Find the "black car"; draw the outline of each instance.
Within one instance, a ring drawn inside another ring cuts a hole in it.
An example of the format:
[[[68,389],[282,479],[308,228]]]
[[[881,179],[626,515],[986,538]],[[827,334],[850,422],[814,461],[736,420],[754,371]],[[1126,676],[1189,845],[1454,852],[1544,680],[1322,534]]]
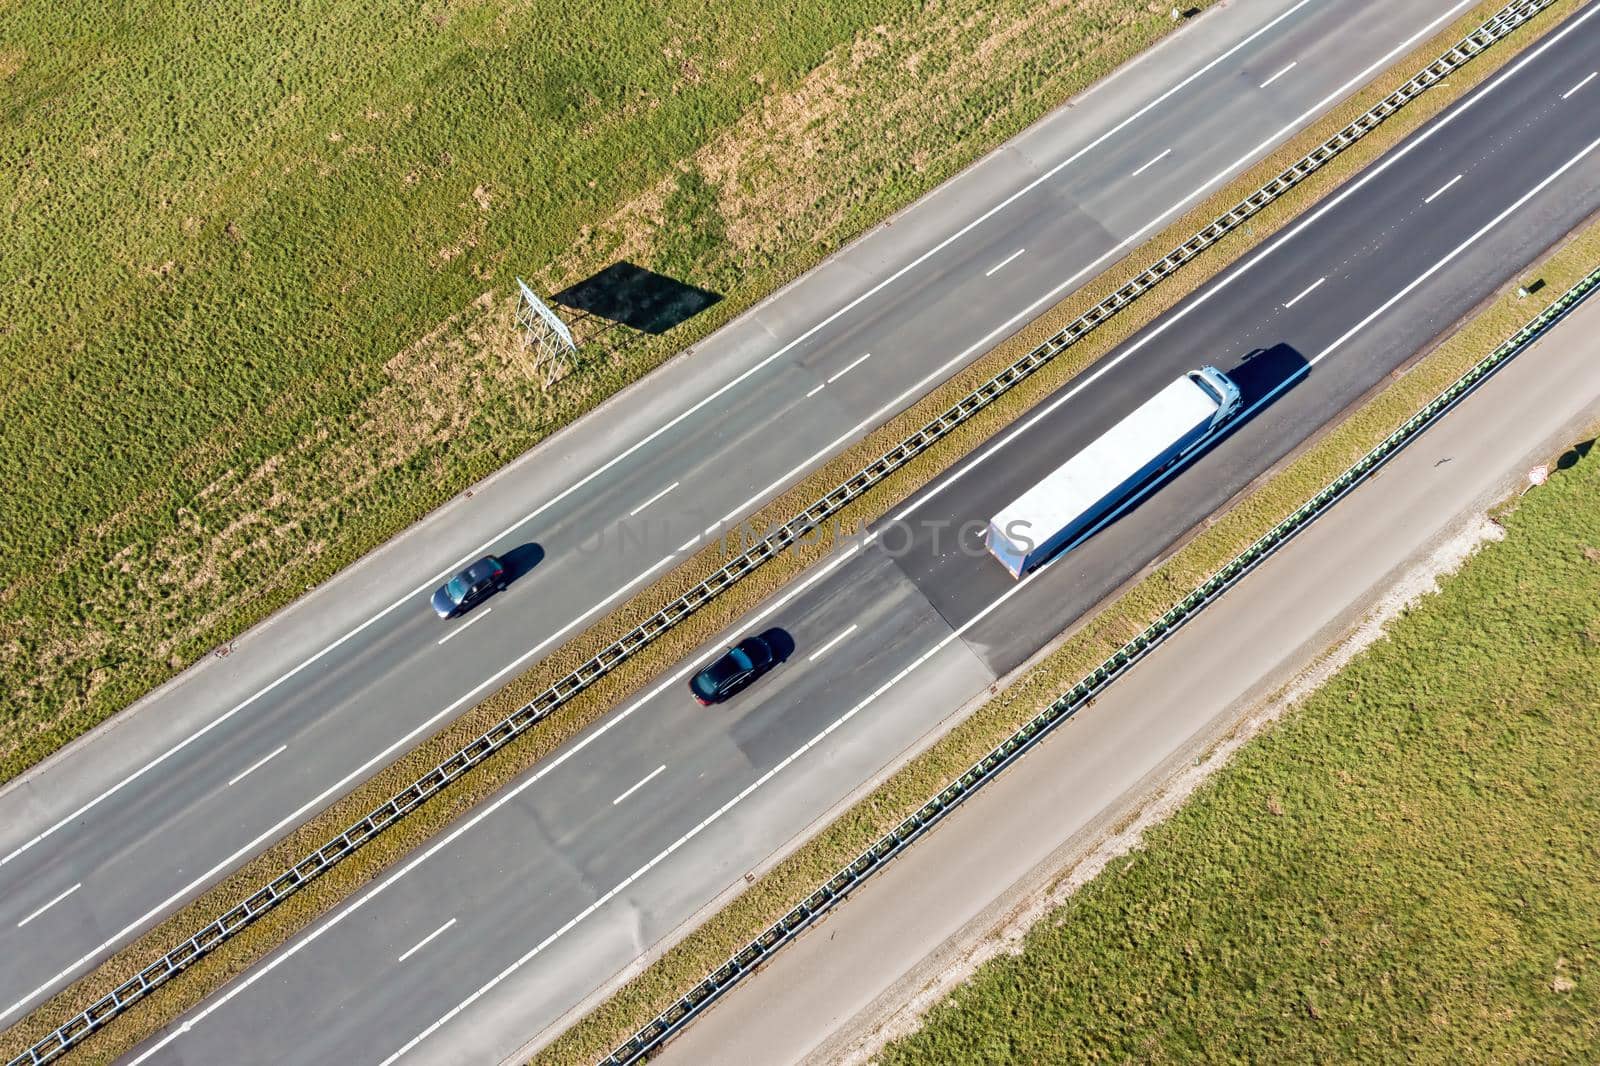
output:
[[[496,591],[503,591],[507,585],[506,570],[501,560],[494,556],[485,556],[455,575],[432,595],[431,605],[440,618],[449,619],[472,607]]]
[[[690,691],[701,706],[717,703],[729,698],[767,670],[776,662],[776,655],[771,645],[761,637],[752,636],[742,640],[696,674],[689,684]]]

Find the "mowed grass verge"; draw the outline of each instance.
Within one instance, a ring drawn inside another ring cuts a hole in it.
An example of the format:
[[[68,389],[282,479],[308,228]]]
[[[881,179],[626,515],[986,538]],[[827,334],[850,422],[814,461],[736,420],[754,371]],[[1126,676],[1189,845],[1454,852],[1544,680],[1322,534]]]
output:
[[[1502,517],[1508,536],[1489,545],[1389,627],[1386,636],[1239,753],[1174,816],[1030,931],[1021,954],[993,960],[931,1012],[922,1029],[885,1049],[884,1066],[960,1063],[1271,1061],[1276,1062],[1422,1061],[1591,1062],[1600,1040],[1600,512],[1600,458],[1590,442],[1562,457],[1561,468]]]
[[[1138,0],[1080,0],[1064,5],[956,0],[930,8],[907,0],[693,2],[616,0],[595,7],[555,1],[393,4],[182,6],[137,3],[110,17],[102,5],[72,1],[9,9],[0,52],[0,170],[9,176],[0,298],[0,464],[8,505],[0,511],[0,783],[12,777],[390,537],[733,316],[1172,29],[1166,13]],[[511,326],[510,279],[519,273],[552,293],[625,260],[721,295],[708,310],[659,336],[586,322],[582,359],[546,372],[530,365]]]
[[[459,783],[148,1000],[85,1047],[83,1058],[110,1059],[181,1012],[375,876],[402,855],[596,719],[660,670],[737,618],[831,549],[826,539],[772,563]],[[1037,688],[1014,700],[997,701],[922,762],[915,763],[664,959],[561,1046],[581,1060],[637,1024],[731,950],[923,799],[949,776],[1028,715]],[[146,965],[175,939],[244,897],[260,883],[400,787],[720,563],[720,552],[711,548],[497,694],[9,1031],[0,1050],[23,1046]],[[900,474],[845,515],[845,524],[874,517],[928,480],[1301,211],[1499,66],[1579,4],[1574,0],[1555,8],[1452,80],[1450,88],[1424,100],[1254,224],[1216,247],[1208,258],[1155,293]],[[787,515],[1115,288],[1141,267],[1357,115],[1498,6],[1489,2],[1418,50],[1365,92],[1159,235],[1113,271],[1012,338],[983,361],[763,511],[758,521]],[[1218,526],[1224,531],[1163,569],[1075,643],[1084,662],[1097,660],[1232,552],[1281,515],[1366,446],[1367,435],[1381,436],[1464,364],[1458,352],[1428,375],[1404,378],[1389,405],[1366,410],[1354,437],[1339,437],[1333,452],[1321,452],[1276,494],[1250,506],[1248,524]],[[1559,289],[1554,275],[1540,299]]]

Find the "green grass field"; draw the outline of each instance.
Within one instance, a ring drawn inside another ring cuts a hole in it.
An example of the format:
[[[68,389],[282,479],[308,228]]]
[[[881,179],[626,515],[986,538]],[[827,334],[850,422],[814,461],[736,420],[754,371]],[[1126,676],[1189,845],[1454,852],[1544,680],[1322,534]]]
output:
[[[7,211],[0,274],[0,464],[7,500],[0,512],[0,782],[11,777],[558,428],[1169,30],[1164,8],[1126,0],[1086,0],[1059,6],[956,0],[927,7],[906,0],[689,2],[613,0],[592,8],[546,0],[387,4],[101,5],[0,3],[0,189]],[[724,296],[712,309],[659,337],[608,330],[553,384],[539,380],[508,322],[514,274],[553,292],[623,258]]]
[[[1023,954],[993,961],[929,1016],[927,1027],[882,1054],[886,1066],[955,1063],[1268,1061],[1591,1062],[1600,1039],[1600,513],[1600,454],[1591,454],[1531,493],[1505,519],[1508,537],[1488,546],[1323,688],[1240,754],[1134,854],[1113,867],[1031,931]]]

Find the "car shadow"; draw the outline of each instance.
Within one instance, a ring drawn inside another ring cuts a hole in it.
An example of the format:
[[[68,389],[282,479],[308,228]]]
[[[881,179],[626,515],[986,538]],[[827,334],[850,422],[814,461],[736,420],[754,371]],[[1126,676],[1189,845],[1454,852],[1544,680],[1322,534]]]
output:
[[[523,544],[500,556],[500,560],[505,568],[507,585],[514,582],[532,571],[544,559],[545,551],[539,544],[530,542]]]
[[[788,631],[780,627],[773,627],[759,634],[760,639],[766,642],[772,650],[776,660],[774,666],[782,664],[792,656],[796,649],[796,642]]]

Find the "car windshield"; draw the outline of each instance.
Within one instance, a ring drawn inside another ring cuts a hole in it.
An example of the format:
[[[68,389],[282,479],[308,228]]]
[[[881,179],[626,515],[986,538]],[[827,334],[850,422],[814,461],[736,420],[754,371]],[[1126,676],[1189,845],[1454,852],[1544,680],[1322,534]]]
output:
[[[748,671],[753,669],[753,662],[747,653],[740,647],[735,647],[730,650],[728,657],[737,665],[738,670]]]
[[[453,601],[459,603],[466,595],[468,591],[468,585],[463,575],[457,575],[449,580],[446,586],[447,596]]]

